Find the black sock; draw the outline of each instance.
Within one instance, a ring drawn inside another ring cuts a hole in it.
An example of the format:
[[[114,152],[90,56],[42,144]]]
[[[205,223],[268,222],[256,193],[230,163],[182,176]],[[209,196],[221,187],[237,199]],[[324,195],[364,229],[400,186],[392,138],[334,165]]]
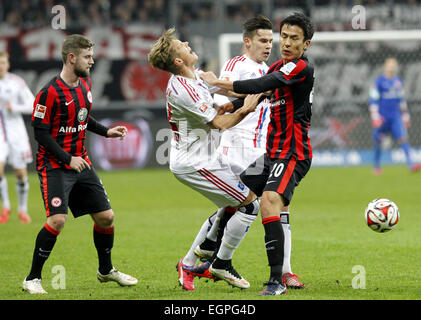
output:
[[[98,256],[99,266],[98,271],[103,275],[108,274],[112,268],[111,255],[111,250],[113,246],[114,238],[114,226],[106,229],[99,228],[95,223],[93,233],[94,243],[97,250]]]
[[[217,237],[215,250],[213,255],[210,261],[214,261],[216,259],[217,253],[220,247],[222,240],[224,232],[224,230],[230,218],[234,215],[237,210],[235,208],[227,207],[224,212],[220,220],[217,232]]]
[[[231,260],[223,260],[216,257],[216,258],[212,264],[212,267],[218,269],[228,269],[231,265]]]
[[[265,243],[268,260],[270,268],[271,268],[270,279],[282,282],[282,272],[284,253],[284,235],[282,226],[279,217],[269,217],[271,218],[263,219],[263,221],[265,232]]]
[[[38,234],[36,239],[34,252],[33,257],[31,270],[29,274],[26,278],[26,280],[32,280],[36,278],[41,279],[41,275],[43,266],[45,262],[48,258],[53,248],[57,238],[59,232],[53,229],[49,225],[45,224]]]
[[[200,248],[203,250],[205,250],[214,251],[216,248],[216,242],[211,240],[207,238],[205,238],[205,240],[200,244]]]

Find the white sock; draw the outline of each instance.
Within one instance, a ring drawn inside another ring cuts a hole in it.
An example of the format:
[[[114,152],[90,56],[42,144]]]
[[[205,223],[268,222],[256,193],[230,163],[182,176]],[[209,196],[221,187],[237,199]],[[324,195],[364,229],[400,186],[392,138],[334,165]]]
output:
[[[27,177],[23,179],[25,180],[18,180],[16,183],[16,189],[18,201],[18,212],[22,211],[27,212],[27,207],[29,188],[29,182]]]
[[[8,191],[8,185],[7,181],[6,176],[3,176],[0,180],[0,195],[2,200],[2,204],[3,208],[9,208],[10,210],[10,201]]]
[[[194,252],[194,250],[197,246],[203,242],[212,226],[215,224],[215,220],[217,216],[217,212],[210,217],[206,219],[198,233],[191,247],[186,255],[183,259],[182,263],[188,266],[192,266],[196,264],[199,258],[198,257]]]
[[[283,229],[284,235],[284,254],[283,267],[283,271],[282,269],[283,274],[288,273],[292,273],[291,268],[291,233],[289,221],[289,212],[281,212],[280,214],[281,220],[281,224]]]
[[[238,247],[244,238],[252,223],[256,219],[259,209],[259,204],[256,199],[252,204],[248,205],[250,210],[246,210],[246,206],[244,207],[240,207],[236,213],[229,219],[225,228],[220,248],[217,254],[217,258],[224,260],[231,260],[236,248]],[[253,209],[250,205],[254,205]]]

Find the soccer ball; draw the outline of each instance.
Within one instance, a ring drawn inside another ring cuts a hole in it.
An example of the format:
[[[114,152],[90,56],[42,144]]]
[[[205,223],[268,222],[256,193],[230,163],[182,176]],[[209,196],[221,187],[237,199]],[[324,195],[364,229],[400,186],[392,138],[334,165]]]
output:
[[[382,198],[378,198],[370,202],[367,207],[365,211],[365,217],[368,227],[377,232],[386,232],[391,230],[397,225],[400,216],[398,207],[395,203],[387,199]]]

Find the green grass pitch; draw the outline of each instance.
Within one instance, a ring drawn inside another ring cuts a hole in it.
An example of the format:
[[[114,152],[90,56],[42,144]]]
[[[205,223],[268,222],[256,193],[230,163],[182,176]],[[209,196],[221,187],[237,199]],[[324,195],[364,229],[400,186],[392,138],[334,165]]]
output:
[[[383,176],[373,176],[369,167],[342,168],[312,168],[296,191],[291,205],[292,253],[292,269],[307,286],[305,290],[289,290],[287,295],[279,297],[258,297],[258,293],[268,279],[269,270],[264,245],[264,231],[259,217],[252,226],[243,242],[234,255],[233,265],[252,284],[248,290],[235,289],[223,282],[195,280],[195,292],[184,291],[179,287],[175,264],[186,253],[202,223],[216,208],[210,201],[178,182],[168,170],[151,170],[108,172],[99,172],[111,201],[115,214],[115,243],[113,251],[113,262],[115,267],[138,278],[138,286],[123,288],[114,283],[101,284],[96,280],[97,258],[92,238],[92,220],[88,215],[74,220],[71,214],[43,270],[43,285],[49,295],[32,296],[21,290],[22,281],[29,271],[36,236],[45,221],[45,212],[41,201],[38,178],[34,173],[30,177],[29,212],[34,222],[25,226],[18,220],[16,211],[12,211],[9,223],[0,226],[0,300],[7,300],[177,300],[316,300],[335,299],[346,300],[421,299],[421,232],[420,174],[412,174],[403,166],[385,167]],[[400,210],[401,217],[398,225],[392,232],[381,234],[373,232],[366,226],[363,214],[367,203],[378,197],[384,197],[395,201]],[[7,174],[12,205],[16,202],[13,175]],[[56,266],[61,266],[58,273],[54,273]],[[356,284],[364,288],[355,289]]]

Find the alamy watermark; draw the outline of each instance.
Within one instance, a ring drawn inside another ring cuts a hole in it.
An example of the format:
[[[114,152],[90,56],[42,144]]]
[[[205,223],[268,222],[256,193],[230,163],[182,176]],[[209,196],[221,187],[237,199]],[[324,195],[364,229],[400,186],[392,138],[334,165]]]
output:
[[[215,161],[221,161],[229,165],[227,161],[221,160],[225,152],[232,152],[236,154],[236,158],[248,159],[251,156],[247,154],[254,145],[257,142],[250,136],[246,138],[240,137],[231,139],[229,147],[225,150],[223,146],[218,147],[220,144],[221,132],[217,129],[213,129],[207,130],[198,128],[192,129],[188,129],[188,125],[187,121],[179,121],[177,131],[167,128],[163,128],[157,131],[155,138],[158,146],[155,153],[157,163],[161,165],[168,165],[170,162],[170,151],[172,148],[183,152],[185,161],[190,163],[190,160],[200,159],[200,163],[212,163]],[[246,175],[262,175],[264,167],[264,158],[260,157],[246,169]],[[180,132],[188,133],[182,135],[181,136]],[[267,147],[264,144],[263,148]]]
[[[354,267],[353,265],[352,272],[353,274],[357,274],[353,277],[352,282],[352,288],[355,289],[366,289],[366,271],[363,265],[356,265]]]
[[[52,19],[51,24],[52,28],[56,30],[62,30],[66,29],[66,10],[64,6],[62,5],[53,5],[51,13],[55,14]]]
[[[52,280],[51,284],[53,289],[58,290],[62,290],[66,289],[66,271],[64,266],[60,265],[54,265],[52,269],[52,273],[56,275],[52,278]]]
[[[364,6],[360,5],[356,5],[352,7],[352,9],[353,17],[351,23],[353,29],[356,30],[365,30],[366,28],[366,10]]]

